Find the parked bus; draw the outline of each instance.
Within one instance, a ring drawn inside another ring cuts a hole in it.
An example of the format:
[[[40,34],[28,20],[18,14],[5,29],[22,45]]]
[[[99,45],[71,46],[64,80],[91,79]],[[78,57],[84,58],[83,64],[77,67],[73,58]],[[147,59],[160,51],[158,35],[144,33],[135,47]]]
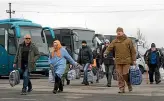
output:
[[[35,71],[32,71],[32,73],[40,73],[48,75],[49,64],[48,63],[48,56],[49,52],[47,42],[46,36],[47,36],[44,31],[49,31],[52,37],[55,37],[52,29],[48,27],[44,27],[44,28],[39,24],[33,23],[32,21],[24,19],[19,19],[14,18],[10,19],[0,20],[0,60],[0,76],[7,76],[13,69],[13,65],[14,57],[18,48],[18,46],[22,41],[23,43],[23,38],[25,34],[29,34],[32,36],[32,40],[38,49],[40,53],[40,57],[37,61],[36,64]]]

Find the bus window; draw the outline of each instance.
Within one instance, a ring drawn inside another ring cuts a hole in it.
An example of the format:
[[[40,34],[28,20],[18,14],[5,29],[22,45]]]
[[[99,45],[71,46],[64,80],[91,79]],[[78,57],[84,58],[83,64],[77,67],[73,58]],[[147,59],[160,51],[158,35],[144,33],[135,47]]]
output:
[[[9,54],[16,54],[16,42],[14,37],[9,37],[8,40],[8,48]]]
[[[4,48],[5,44],[5,29],[4,28],[0,28],[0,46],[1,44]]]

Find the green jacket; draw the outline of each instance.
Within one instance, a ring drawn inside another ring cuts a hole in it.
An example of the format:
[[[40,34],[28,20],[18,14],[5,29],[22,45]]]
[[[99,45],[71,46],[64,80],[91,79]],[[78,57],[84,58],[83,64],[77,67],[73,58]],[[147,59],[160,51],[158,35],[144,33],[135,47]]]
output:
[[[28,58],[28,66],[29,72],[36,70],[35,69],[35,63],[40,56],[38,49],[34,44],[35,43],[31,43],[30,46],[30,48]],[[17,64],[17,67],[20,68],[21,68],[21,63],[22,55],[22,51],[24,43],[24,42],[20,44],[19,45],[14,61],[14,64]]]

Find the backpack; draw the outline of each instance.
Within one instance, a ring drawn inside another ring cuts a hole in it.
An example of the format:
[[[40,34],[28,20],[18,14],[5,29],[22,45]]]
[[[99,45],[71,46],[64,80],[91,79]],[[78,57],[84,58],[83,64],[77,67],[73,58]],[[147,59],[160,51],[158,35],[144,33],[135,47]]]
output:
[[[14,87],[14,86],[19,84],[20,82],[20,75],[18,70],[14,70],[10,73],[9,78],[9,82],[12,87]]]

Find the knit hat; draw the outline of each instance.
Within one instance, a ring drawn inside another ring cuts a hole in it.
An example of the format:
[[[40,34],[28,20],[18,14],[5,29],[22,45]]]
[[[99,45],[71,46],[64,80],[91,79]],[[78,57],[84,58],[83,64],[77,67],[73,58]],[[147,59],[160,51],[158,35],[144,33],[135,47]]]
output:
[[[109,43],[109,40],[107,39],[105,39],[105,43]]]
[[[83,39],[82,43],[86,44],[88,43],[84,40]]]
[[[152,43],[151,46],[151,48],[155,48],[156,47],[155,43]]]
[[[116,31],[117,32],[124,32],[123,28],[119,27],[118,27]]]

